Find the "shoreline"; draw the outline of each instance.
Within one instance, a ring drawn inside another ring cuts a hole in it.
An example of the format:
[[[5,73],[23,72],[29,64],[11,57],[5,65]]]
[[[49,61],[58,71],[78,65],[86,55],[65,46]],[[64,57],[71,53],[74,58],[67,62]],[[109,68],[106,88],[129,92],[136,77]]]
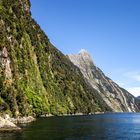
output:
[[[78,116],[91,115],[102,114],[106,114],[106,112],[94,112],[96,113],[92,113],[86,114],[82,113],[68,114],[62,114],[58,115],[48,114],[40,115],[39,118],[43,118],[52,117],[59,116],[57,117],[61,116],[59,117],[63,116],[61,117],[66,116]],[[110,111],[109,113],[111,113]]]
[[[32,117],[34,116],[21,117],[13,118],[8,115],[9,114],[4,114],[2,118],[0,115],[0,133],[8,133],[21,132],[22,130],[22,128],[17,125],[20,124],[25,124],[30,123],[37,120],[35,119],[37,118]],[[86,114],[82,113],[68,114],[62,114],[58,115],[58,117],[69,116],[78,116],[89,115],[100,114],[104,114],[104,112],[96,112],[94,113]],[[39,118],[55,117],[57,115],[49,114],[43,114],[45,115],[40,115]]]
[[[52,114],[46,114],[38,116],[40,117],[35,118],[32,116],[22,117],[12,118],[7,114],[5,114],[2,118],[0,115],[0,133],[8,133],[21,132],[22,130],[22,128],[17,125],[20,124],[25,124],[30,123],[34,121],[36,121],[37,118],[42,118],[55,117],[57,116]],[[129,113],[140,113],[140,112],[97,112],[93,113],[86,114],[82,113],[68,114],[66,114],[59,115],[56,117],[74,116],[79,116],[96,115],[100,114],[98,115],[103,114],[117,114],[122,113],[120,114]]]
[[[43,118],[54,117],[58,116],[56,117],[70,116],[81,116],[94,115],[108,114],[123,114],[130,113],[128,114],[136,113],[140,113],[140,112],[94,112],[96,113],[92,113],[86,114],[82,113],[68,114],[62,114],[58,115],[48,114],[41,115],[37,118]]]

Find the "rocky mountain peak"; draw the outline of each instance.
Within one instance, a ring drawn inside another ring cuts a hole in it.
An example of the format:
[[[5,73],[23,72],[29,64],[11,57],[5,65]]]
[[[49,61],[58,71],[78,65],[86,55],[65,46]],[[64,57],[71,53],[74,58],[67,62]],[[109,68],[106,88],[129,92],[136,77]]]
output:
[[[84,49],[82,49],[80,50],[78,55],[79,55],[84,58],[92,60],[92,59],[88,51]]]
[[[90,67],[94,65],[92,58],[88,52],[89,51],[84,50],[86,49],[81,49],[78,54],[72,54],[68,56],[74,63],[80,67]]]
[[[78,54],[72,55],[68,55],[69,59],[81,70],[81,72],[89,84],[95,89],[96,89],[103,99],[111,109],[115,112],[135,112],[138,110],[138,106],[137,101],[132,95],[122,88],[120,87],[103,73],[98,67],[94,64],[90,55],[86,50],[82,49]]]
[[[88,54],[89,55],[88,51],[84,49],[81,49],[79,52],[79,54]]]

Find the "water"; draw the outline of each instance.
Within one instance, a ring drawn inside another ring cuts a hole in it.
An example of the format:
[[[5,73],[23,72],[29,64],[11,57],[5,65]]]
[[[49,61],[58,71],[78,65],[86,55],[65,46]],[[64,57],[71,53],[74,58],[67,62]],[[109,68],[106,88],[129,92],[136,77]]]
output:
[[[140,140],[140,114],[138,113],[133,113],[129,114],[125,113],[127,114],[105,114],[95,115],[83,116],[63,117],[59,117],[41,118],[34,122],[25,126],[23,124],[23,132],[19,133],[9,134],[0,134],[0,140]]]

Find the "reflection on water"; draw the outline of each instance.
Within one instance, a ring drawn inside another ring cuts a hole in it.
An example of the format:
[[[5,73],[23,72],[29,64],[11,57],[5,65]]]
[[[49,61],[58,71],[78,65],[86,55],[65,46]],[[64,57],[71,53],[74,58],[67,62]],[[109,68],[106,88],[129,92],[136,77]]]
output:
[[[140,140],[140,114],[138,113],[127,113],[123,114],[107,114],[95,115],[83,116],[63,117],[58,117],[42,118],[37,120],[37,121],[25,126],[21,126],[23,127],[23,132],[19,133],[9,134],[0,134],[0,140]]]

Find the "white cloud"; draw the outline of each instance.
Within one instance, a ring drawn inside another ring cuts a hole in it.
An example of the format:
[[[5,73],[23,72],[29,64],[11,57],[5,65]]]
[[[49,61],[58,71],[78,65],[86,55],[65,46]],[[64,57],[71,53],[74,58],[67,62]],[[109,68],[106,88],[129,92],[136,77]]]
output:
[[[130,78],[139,82],[140,82],[140,72],[138,71],[133,71],[131,72],[127,72],[123,74],[124,76]]]
[[[127,84],[121,81],[115,81],[119,86],[123,87]]]
[[[116,78],[115,76],[116,80],[116,84],[117,83],[122,87],[131,93],[131,94],[135,96],[135,97],[140,96],[140,72],[139,70],[135,70],[129,71],[125,69],[115,69],[117,70],[112,72],[116,73]]]
[[[131,94],[135,96],[135,97],[140,96],[140,87],[134,87],[126,89],[131,93]]]

